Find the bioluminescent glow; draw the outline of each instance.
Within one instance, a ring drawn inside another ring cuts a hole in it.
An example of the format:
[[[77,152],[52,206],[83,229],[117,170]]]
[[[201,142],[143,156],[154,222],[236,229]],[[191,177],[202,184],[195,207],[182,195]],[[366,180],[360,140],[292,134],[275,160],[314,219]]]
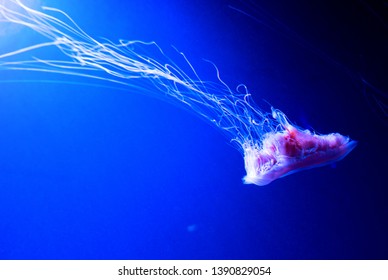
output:
[[[39,11],[28,7],[18,0],[9,0],[10,5],[0,4],[0,21],[8,24],[13,23],[27,27],[43,35],[43,42],[0,54],[0,69],[37,71],[64,74],[103,80],[124,85],[137,91],[151,94],[167,100],[173,100],[194,111],[223,131],[242,153],[244,157],[246,174],[243,182],[261,186],[298,171],[328,164],[343,158],[356,146],[356,142],[338,133],[319,135],[293,125],[281,111],[273,108],[271,113],[264,112],[254,103],[246,87],[241,85],[235,91],[230,88],[218,77],[217,82],[208,82],[201,80],[188,60],[181,54],[189,71],[184,72],[176,63],[172,62],[154,42],[147,43],[138,41],[120,41],[116,43],[106,40],[96,40],[83,31],[65,12],[54,8],[44,7]],[[34,57],[36,51],[59,49],[64,56],[53,55],[51,59]],[[157,49],[158,55],[152,57],[148,55],[150,49]]]

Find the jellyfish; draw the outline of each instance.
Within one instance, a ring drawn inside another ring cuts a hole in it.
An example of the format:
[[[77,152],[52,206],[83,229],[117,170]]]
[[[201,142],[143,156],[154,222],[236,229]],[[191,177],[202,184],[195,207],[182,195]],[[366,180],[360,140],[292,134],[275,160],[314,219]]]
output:
[[[9,5],[0,2],[0,22],[24,26],[42,35],[42,42],[0,54],[0,70],[11,70],[39,71],[47,73],[56,73],[111,82],[141,92],[145,92],[166,101],[171,101],[193,111],[222,131],[241,153],[244,159],[246,174],[243,179],[243,183],[264,186],[280,178],[302,170],[329,164],[342,159],[355,148],[357,143],[349,138],[338,133],[320,134],[298,127],[290,121],[282,111],[271,107],[271,113],[258,108],[246,86],[240,85],[235,89],[231,89],[220,77],[218,69],[214,65],[217,78],[213,82],[202,80],[190,62],[183,53],[177,51],[188,71],[184,71],[176,62],[172,61],[155,42],[129,41],[121,40],[116,43],[106,39],[97,40],[89,35],[66,13],[56,8],[44,7],[40,10],[28,7],[19,0],[8,0]],[[42,55],[42,51],[54,49],[60,50],[61,56],[56,55],[50,58],[38,58],[35,53]],[[151,50],[156,50],[158,55],[150,56]]]

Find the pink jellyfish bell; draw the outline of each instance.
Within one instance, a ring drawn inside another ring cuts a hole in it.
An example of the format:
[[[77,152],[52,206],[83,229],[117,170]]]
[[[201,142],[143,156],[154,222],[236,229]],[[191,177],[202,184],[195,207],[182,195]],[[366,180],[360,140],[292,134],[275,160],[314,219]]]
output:
[[[247,145],[244,149],[245,166],[247,174],[244,178],[244,182],[248,184],[255,184],[261,186],[266,185],[277,179],[299,171],[329,164],[342,159],[355,148],[357,142],[338,133],[333,133],[325,135],[320,135],[312,133],[308,130],[302,130],[290,124],[283,113],[278,110],[272,109],[272,115],[280,124],[283,130],[266,133],[259,148]]]

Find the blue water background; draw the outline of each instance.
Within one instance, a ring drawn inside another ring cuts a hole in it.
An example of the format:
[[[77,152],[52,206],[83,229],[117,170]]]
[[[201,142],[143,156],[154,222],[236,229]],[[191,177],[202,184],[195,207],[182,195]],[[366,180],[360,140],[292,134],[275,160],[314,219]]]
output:
[[[233,88],[242,83],[247,85],[257,103],[265,110],[271,109],[263,100],[284,111],[293,122],[300,126],[322,133],[338,132],[359,141],[357,148],[343,160],[333,165],[298,173],[278,180],[265,187],[242,184],[244,169],[242,156],[215,127],[184,109],[132,89],[122,90],[110,83],[57,75],[10,71],[0,71],[0,259],[379,259],[388,257],[388,214],[386,182],[387,164],[386,116],[378,106],[388,89],[384,76],[387,72],[387,22],[369,10],[378,6],[365,6],[363,2],[345,1],[335,4],[329,2],[312,4],[308,1],[258,1],[252,2],[228,1],[72,0],[65,1],[47,0],[43,4],[65,10],[87,33],[98,38],[156,41],[172,59],[180,59],[173,46],[184,52],[203,80],[217,81],[214,68],[202,59],[208,59],[217,65],[224,81]],[[41,36],[21,29],[16,36],[1,36],[1,52],[41,41]],[[362,79],[374,84],[376,89],[365,86]]]

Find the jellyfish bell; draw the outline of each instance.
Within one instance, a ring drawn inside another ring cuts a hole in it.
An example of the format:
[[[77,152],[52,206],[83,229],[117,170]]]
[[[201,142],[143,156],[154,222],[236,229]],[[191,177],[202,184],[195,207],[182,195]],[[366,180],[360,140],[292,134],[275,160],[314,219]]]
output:
[[[273,110],[274,116],[278,118],[283,130],[266,133],[260,146],[250,146],[248,143],[244,148],[244,155],[245,167],[247,174],[243,179],[244,183],[262,186],[266,185],[277,179],[294,173],[302,170],[309,169],[333,163],[342,159],[356,147],[357,142],[346,137],[338,133],[333,133],[325,135],[320,135],[313,133],[308,130],[302,130],[290,124],[283,113],[278,110]]]

